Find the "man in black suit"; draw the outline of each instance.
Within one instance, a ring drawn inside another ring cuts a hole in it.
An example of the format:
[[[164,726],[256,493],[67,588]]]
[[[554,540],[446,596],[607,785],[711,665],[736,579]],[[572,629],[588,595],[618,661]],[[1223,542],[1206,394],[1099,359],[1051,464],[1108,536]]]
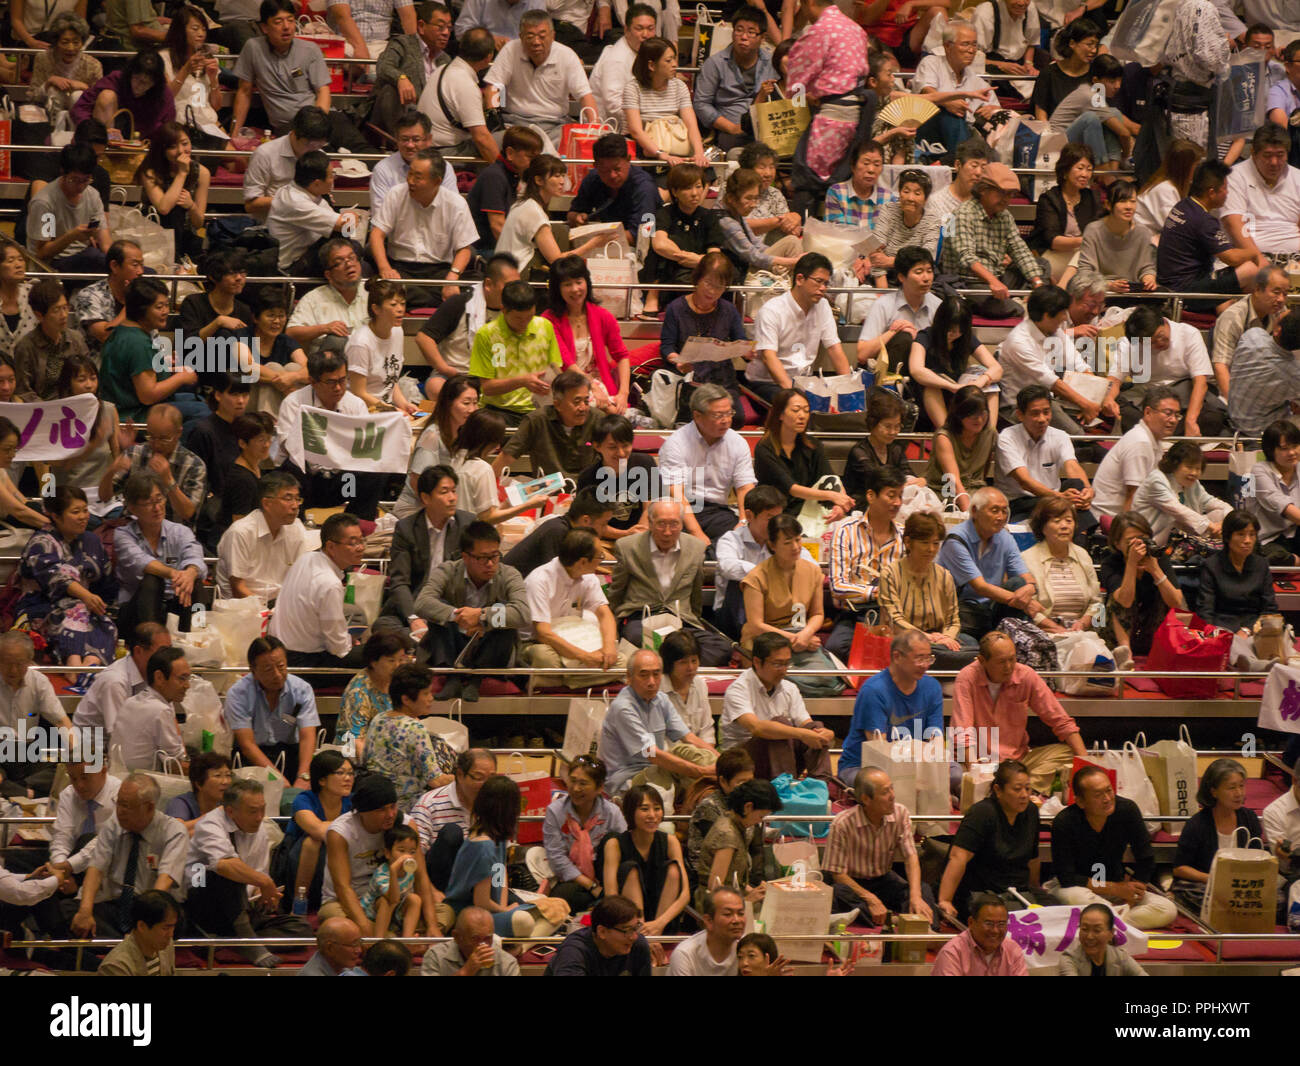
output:
[[[458,475],[446,465],[435,465],[421,472],[416,486],[422,509],[398,522],[393,534],[390,553],[389,584],[380,617],[375,624],[376,629],[410,628],[411,635],[418,643],[427,633],[427,624],[415,611],[415,597],[423,586],[430,571],[443,562],[459,558],[461,534],[477,516],[457,508]]]

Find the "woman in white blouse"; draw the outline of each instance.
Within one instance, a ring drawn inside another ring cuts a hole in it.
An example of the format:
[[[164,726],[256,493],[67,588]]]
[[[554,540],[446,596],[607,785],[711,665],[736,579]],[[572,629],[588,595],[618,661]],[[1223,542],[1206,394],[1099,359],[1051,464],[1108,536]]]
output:
[[[671,165],[691,162],[702,167],[707,165],[700,133],[689,90],[677,76],[677,55],[675,47],[662,37],[652,37],[642,44],[632,68],[633,77],[625,86],[623,99],[625,131],[641,148],[644,158],[659,159]],[[659,120],[683,127],[691,152],[690,156],[674,155],[661,147],[649,130],[650,124]]]
[[[1230,504],[1211,495],[1200,483],[1205,458],[1199,446],[1190,441],[1178,441],[1170,447],[1135,492],[1132,507],[1151,523],[1155,545],[1166,546],[1175,528],[1213,539],[1220,539],[1223,519],[1232,509]]]
[[[1103,603],[1096,570],[1087,552],[1073,541],[1075,530],[1074,508],[1068,500],[1057,496],[1044,498],[1036,507],[1028,523],[1038,542],[1023,553],[1023,559],[1036,583],[1037,599],[1029,608],[1034,623],[1045,632],[1056,633],[1087,630],[1094,627]]]
[[[706,680],[698,676],[700,664],[700,651],[697,641],[688,631],[680,630],[664,638],[660,648],[665,683],[664,690],[688,729],[710,746],[715,744],[715,726],[710,707]]]
[[[475,513],[479,519],[494,525],[535,507],[545,496],[545,492],[526,498],[519,506],[503,507],[500,503],[500,488],[491,462],[501,451],[505,441],[506,425],[504,418],[495,411],[480,409],[470,416],[461,429],[455,441],[452,468],[458,475],[458,508]]]
[[[1204,148],[1188,140],[1176,139],[1169,146],[1162,164],[1141,189],[1135,218],[1137,223],[1152,230],[1156,244],[1166,219],[1174,205],[1188,195],[1193,173],[1197,165],[1205,156]]]
[[[564,195],[567,181],[567,169],[556,156],[542,155],[535,158],[524,173],[522,182],[523,192],[508,213],[496,242],[496,252],[510,254],[518,263],[521,276],[527,277],[531,266],[548,264],[565,254],[587,255],[609,238],[598,235],[566,253],[561,250],[552,231],[548,208],[552,200]]]

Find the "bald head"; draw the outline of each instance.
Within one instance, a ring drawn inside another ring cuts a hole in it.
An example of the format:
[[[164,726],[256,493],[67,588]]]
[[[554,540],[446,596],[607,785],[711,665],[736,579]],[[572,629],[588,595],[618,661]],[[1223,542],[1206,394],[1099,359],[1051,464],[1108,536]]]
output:
[[[362,953],[360,928],[351,920],[344,917],[334,917],[326,920],[319,925],[317,936],[318,951],[337,970],[348,969],[359,965]]]

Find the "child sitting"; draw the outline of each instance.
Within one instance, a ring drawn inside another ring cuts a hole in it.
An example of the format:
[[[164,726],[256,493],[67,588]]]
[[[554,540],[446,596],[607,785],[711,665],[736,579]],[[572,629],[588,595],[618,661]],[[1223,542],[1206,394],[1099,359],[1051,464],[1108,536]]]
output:
[[[398,928],[397,917],[401,916],[401,936],[414,937],[422,915],[422,901],[415,887],[417,865],[421,862],[418,851],[419,839],[417,832],[409,826],[401,824],[387,831],[384,836],[384,861],[374,871],[367,889],[360,901],[366,916],[374,922],[376,930],[384,934]]]

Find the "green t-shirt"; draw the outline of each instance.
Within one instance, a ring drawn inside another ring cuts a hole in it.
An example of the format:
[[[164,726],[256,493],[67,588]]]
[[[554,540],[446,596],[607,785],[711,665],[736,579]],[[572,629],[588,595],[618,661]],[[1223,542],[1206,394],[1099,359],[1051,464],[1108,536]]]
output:
[[[551,322],[539,315],[532,319],[523,335],[513,333],[502,314],[477,331],[472,347],[468,372],[470,376],[485,379],[508,378],[526,374],[543,372],[549,366],[562,367],[562,360]],[[535,410],[533,395],[526,387],[482,399],[482,405],[525,413]]]
[[[139,45],[133,42],[130,26],[142,23],[155,30],[162,30],[157,11],[149,0],[109,0],[106,5],[107,27],[108,34],[117,38],[126,50],[136,51]]]
[[[117,405],[120,418],[126,421],[143,421],[147,416],[149,405],[141,403],[135,391],[134,376],[142,372],[155,370],[158,381],[164,381],[172,375],[168,372],[157,373],[153,364],[155,351],[149,335],[138,327],[122,324],[114,329],[102,348],[100,379],[100,397]]]

